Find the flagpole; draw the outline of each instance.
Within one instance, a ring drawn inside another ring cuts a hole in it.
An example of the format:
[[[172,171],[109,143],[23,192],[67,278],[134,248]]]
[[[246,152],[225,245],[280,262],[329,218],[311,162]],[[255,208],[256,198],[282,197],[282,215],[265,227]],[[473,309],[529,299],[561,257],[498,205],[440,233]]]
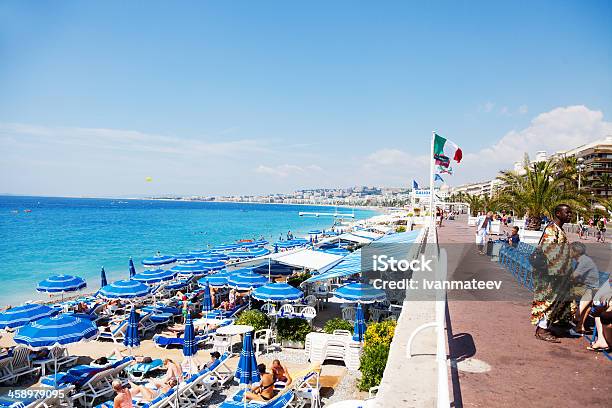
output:
[[[432,131],[431,143],[430,164],[430,209],[429,209],[431,220],[433,220],[432,225],[435,229],[434,201],[434,176],[435,168],[434,149],[435,131]]]

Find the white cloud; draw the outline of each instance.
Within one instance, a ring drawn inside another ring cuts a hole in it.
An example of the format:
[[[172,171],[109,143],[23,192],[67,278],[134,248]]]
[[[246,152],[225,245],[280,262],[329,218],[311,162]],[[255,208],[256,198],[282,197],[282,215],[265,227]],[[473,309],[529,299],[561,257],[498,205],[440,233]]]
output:
[[[300,175],[304,175],[321,172],[323,169],[316,165],[301,166],[290,164],[281,164],[283,165],[273,166],[259,165],[255,170],[256,172],[261,174],[284,178],[289,176]]]
[[[519,105],[518,112],[520,114],[527,114],[528,112],[528,106],[526,105],[521,105],[520,107]]]
[[[464,160],[457,168],[456,174],[464,181],[476,181],[492,177],[500,170],[511,168],[514,162],[522,160],[524,154],[528,152],[532,157],[537,151],[545,150],[549,155],[561,150],[566,150],[604,137],[612,133],[612,122],[605,121],[602,111],[591,110],[583,105],[559,107],[547,112],[540,114],[533,119],[528,127],[520,130],[512,130],[492,145],[475,152],[464,152]]]

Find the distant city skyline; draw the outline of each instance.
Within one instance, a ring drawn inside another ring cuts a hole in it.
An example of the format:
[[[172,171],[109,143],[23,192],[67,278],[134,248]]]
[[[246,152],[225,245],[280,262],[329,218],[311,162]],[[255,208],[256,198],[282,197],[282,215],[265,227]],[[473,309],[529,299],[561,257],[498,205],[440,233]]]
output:
[[[176,195],[251,195],[281,193],[310,188],[347,188],[352,186],[409,187],[413,179],[426,186],[430,139],[432,129],[460,145],[465,157],[446,182],[451,185],[490,179],[528,153],[545,150],[551,153],[612,135],[612,27],[609,23],[612,5],[606,1],[520,4],[438,2],[434,4],[327,2],[199,2],[128,4],[109,2],[53,2],[7,1],[0,4],[0,88],[0,192],[27,195],[117,197]]]

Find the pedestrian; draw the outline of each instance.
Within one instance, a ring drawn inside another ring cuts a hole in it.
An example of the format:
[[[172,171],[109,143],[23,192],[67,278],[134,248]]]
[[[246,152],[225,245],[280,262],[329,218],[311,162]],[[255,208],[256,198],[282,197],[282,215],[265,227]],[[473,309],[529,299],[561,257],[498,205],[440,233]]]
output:
[[[605,243],[606,224],[603,218],[603,217],[598,220],[597,225],[597,242],[600,242]]]
[[[486,243],[487,238],[491,231],[491,225],[493,213],[490,210],[486,215],[478,218],[476,225],[477,225],[476,236],[476,243],[479,250],[479,254],[484,255],[484,247]]]
[[[530,257],[530,261],[534,269],[535,280],[534,297],[531,308],[531,323],[536,326],[535,337],[540,340],[559,344],[559,338],[552,332],[569,323],[571,316],[570,285],[572,270],[571,265],[570,246],[563,225],[571,221],[572,211],[568,204],[558,204],[553,211],[553,221],[546,226],[536,249]]]

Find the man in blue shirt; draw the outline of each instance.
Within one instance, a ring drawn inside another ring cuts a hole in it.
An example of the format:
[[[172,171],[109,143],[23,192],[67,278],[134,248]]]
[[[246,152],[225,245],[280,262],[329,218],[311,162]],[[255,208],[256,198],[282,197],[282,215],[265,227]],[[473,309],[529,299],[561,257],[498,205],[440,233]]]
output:
[[[508,238],[508,242],[511,246],[515,248],[519,246],[518,245],[520,241],[519,232],[519,228],[515,225],[512,229],[512,233],[510,237]]]

